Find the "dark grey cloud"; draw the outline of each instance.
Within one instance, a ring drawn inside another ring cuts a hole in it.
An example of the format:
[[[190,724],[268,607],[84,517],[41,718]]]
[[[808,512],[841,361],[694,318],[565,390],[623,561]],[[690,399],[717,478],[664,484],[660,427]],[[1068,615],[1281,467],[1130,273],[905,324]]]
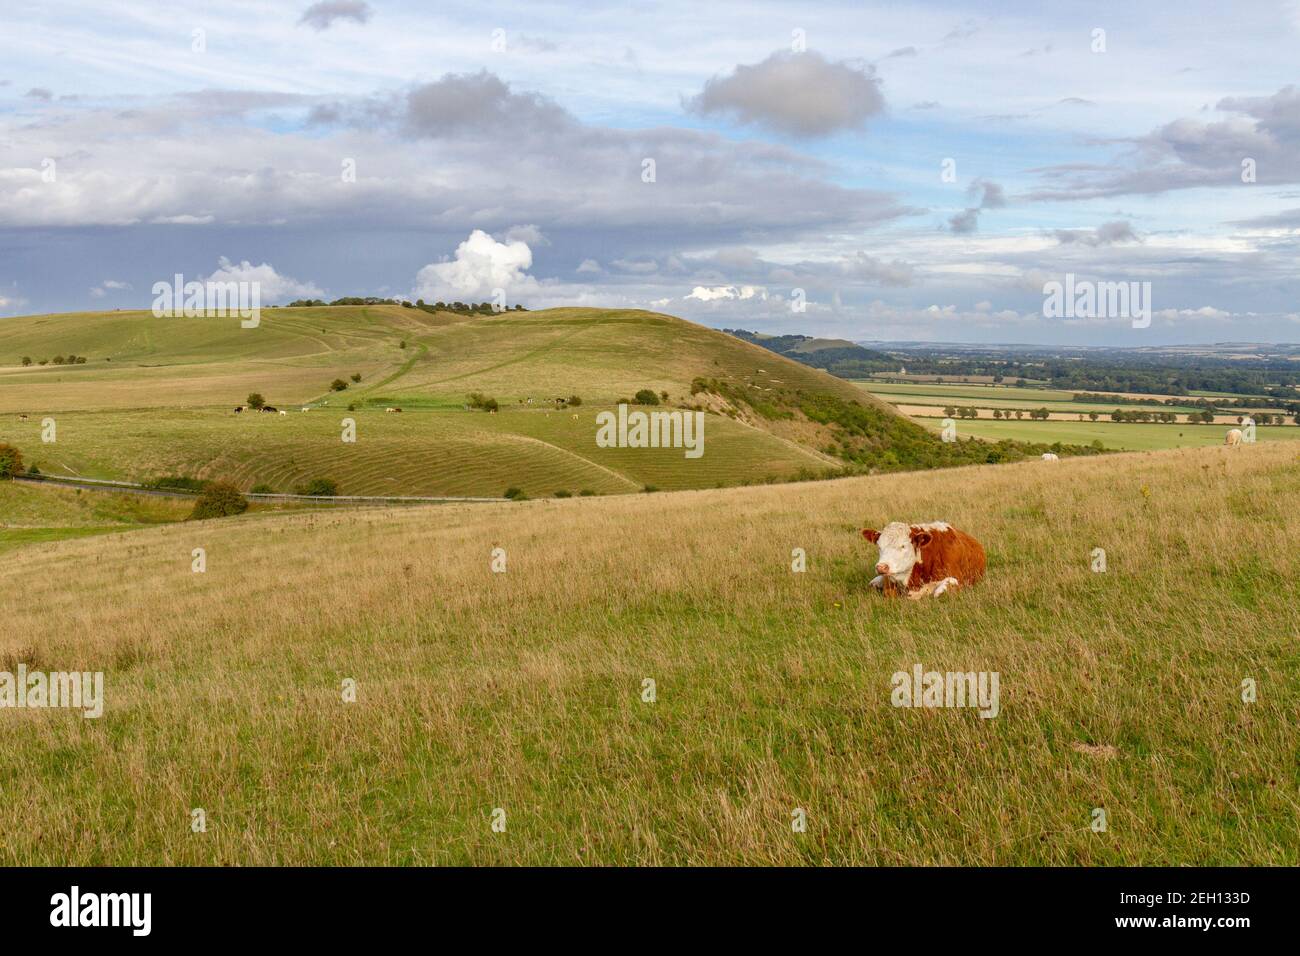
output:
[[[892,51],[882,58],[885,60],[903,57],[914,57],[919,55],[919,52],[915,46],[905,46]]]
[[[299,21],[299,25],[307,25],[318,31],[326,30],[338,20],[349,20],[361,24],[367,23],[373,13],[372,8],[363,0],[322,0],[306,8]]]
[[[26,92],[25,97],[42,100],[48,103],[53,97],[53,93],[49,89],[40,87],[33,87]]]
[[[980,210],[976,208],[968,208],[949,218],[949,229],[956,234],[968,234],[975,233],[978,229],[979,216]]]
[[[1229,116],[1209,122],[1187,118],[1174,120],[1141,137],[1109,141],[1125,150],[1112,164],[1072,164],[1049,167],[1038,171],[1047,183],[1028,194],[1033,200],[1074,200],[1132,194],[1151,195],[1183,188],[1243,186],[1243,165],[1249,161],[1258,185],[1284,185],[1300,182],[1300,90],[1290,85],[1269,96],[1223,98],[1214,107]]]
[[[731,75],[711,78],[699,94],[687,102],[687,108],[700,115],[727,114],[742,123],[762,126],[786,134],[800,136],[824,136],[838,131],[862,127],[869,118],[883,111],[885,102],[872,67],[856,67],[846,62],[830,62],[816,52],[801,53],[779,52],[754,65],[738,65]]]
[[[976,204],[951,217],[948,221],[949,229],[955,234],[971,234],[978,231],[980,215],[983,210],[1002,208],[1006,206],[1007,202],[1004,189],[1000,184],[980,178],[973,181],[967,189],[968,194],[977,200]]]
[[[1091,247],[1097,247],[1119,243],[1141,241],[1127,221],[1112,221],[1103,224],[1092,230],[1085,229],[1073,230],[1055,230],[1054,234],[1060,245],[1077,245]]]

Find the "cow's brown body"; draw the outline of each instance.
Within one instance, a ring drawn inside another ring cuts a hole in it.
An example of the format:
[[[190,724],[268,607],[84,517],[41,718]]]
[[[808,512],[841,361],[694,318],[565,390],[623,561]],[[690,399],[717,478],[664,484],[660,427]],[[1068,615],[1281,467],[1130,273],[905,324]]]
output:
[[[894,596],[904,592],[913,593],[926,589],[923,593],[935,591],[925,586],[947,584],[936,593],[955,586],[968,586],[981,580],[986,570],[986,557],[982,545],[969,534],[940,522],[923,525],[913,525],[908,528],[910,542],[918,559],[912,567],[904,588],[894,577],[884,576],[879,585],[885,594]],[[868,529],[863,532],[865,537],[874,542],[879,538],[879,533]],[[878,570],[886,568],[883,563]]]

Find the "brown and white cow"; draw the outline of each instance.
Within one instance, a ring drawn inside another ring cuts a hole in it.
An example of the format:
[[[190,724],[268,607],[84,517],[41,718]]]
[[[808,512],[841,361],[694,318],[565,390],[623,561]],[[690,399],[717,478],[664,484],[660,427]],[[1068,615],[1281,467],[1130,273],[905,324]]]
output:
[[[910,525],[900,522],[892,522],[879,531],[867,528],[862,531],[863,536],[879,547],[878,576],[870,583],[890,597],[905,591],[910,597],[921,597],[930,594],[939,595],[950,589],[977,583],[985,574],[986,562],[984,549],[973,537],[943,522]]]

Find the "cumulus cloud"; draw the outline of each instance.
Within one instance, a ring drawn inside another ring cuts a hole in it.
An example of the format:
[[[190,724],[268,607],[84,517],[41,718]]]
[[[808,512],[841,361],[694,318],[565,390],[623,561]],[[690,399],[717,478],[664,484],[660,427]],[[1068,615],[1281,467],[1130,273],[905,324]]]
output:
[[[767,297],[767,291],[762,286],[722,286],[710,287],[698,286],[683,298],[707,302],[719,300],[747,300],[757,298],[764,301]]]
[[[509,227],[505,233],[506,240],[523,242],[531,247],[546,246],[551,244],[539,227],[534,224],[524,224]]]
[[[813,51],[799,53],[777,52],[758,64],[737,66],[732,75],[710,78],[701,92],[686,103],[690,110],[700,115],[723,114],[732,116],[741,123],[759,125],[782,133],[800,136],[824,136],[842,130],[862,127],[868,118],[881,112],[885,105],[878,79],[870,67],[858,68],[846,62],[830,62]]]
[[[206,282],[255,282],[260,284],[260,298],[263,303],[273,303],[300,298],[321,298],[325,293],[312,282],[302,282],[291,277],[279,274],[272,265],[264,263],[254,266],[247,259],[235,264],[223,256],[218,259],[218,269],[208,276]]]
[[[475,229],[466,240],[459,245],[452,260],[427,265],[418,271],[413,296],[428,301],[485,301],[492,298],[497,288],[512,296],[538,288],[536,280],[526,272],[532,266],[532,254],[528,244],[518,240],[499,242],[483,230]]]
[[[326,30],[338,20],[350,20],[360,24],[366,23],[372,15],[372,8],[363,0],[322,0],[306,8],[299,21],[299,25],[307,25],[318,31]]]

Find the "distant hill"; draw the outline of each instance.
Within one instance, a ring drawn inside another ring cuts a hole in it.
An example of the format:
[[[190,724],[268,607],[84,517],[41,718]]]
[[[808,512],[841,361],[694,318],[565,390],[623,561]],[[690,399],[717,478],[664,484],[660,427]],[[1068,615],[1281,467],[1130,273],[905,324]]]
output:
[[[723,329],[726,333],[807,365],[825,370],[837,376],[847,378],[860,377],[874,372],[896,369],[899,361],[886,353],[866,348],[848,340],[819,338],[795,334],[774,336],[740,329]]]

